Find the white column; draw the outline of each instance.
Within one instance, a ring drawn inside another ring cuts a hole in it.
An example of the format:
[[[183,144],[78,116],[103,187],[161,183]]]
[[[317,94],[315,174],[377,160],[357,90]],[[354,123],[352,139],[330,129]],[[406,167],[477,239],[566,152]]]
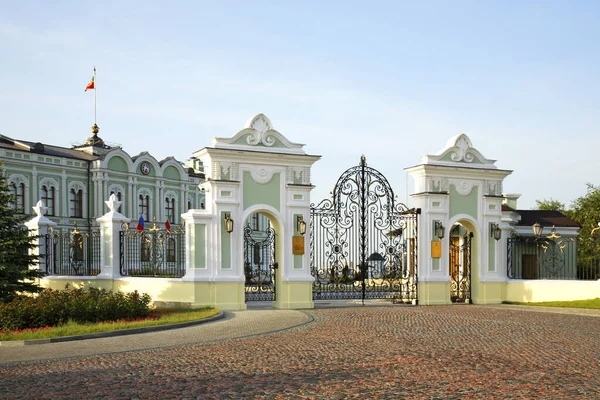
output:
[[[137,178],[133,176],[132,180],[131,191],[131,200],[130,202],[131,210],[130,214],[133,219],[137,219],[139,218],[137,205],[138,204],[137,191]]]
[[[30,231],[30,236],[35,236],[37,239],[37,243],[33,243],[38,245],[29,250],[30,254],[38,256],[47,254],[46,243],[45,236],[51,232],[51,228],[55,227],[57,224],[53,222],[44,216],[47,210],[43,202],[39,200],[33,209],[37,216],[26,222],[25,225]],[[38,265],[33,267],[46,272],[48,267],[46,257],[41,256],[39,259]]]
[[[97,219],[100,225],[100,241],[101,245],[100,254],[101,272],[97,277],[107,279],[114,279],[120,277],[120,233],[122,223],[129,223],[130,219],[124,216],[116,211],[122,202],[117,200],[114,194],[104,203],[109,207],[109,212]]]
[[[163,220],[162,213],[161,211],[163,207],[162,208],[161,187],[161,181],[157,179],[156,181],[155,179],[155,195],[154,210],[154,214],[156,217],[157,222]]]
[[[29,204],[33,204],[37,203],[39,199],[38,196],[39,196],[38,191],[38,176],[37,167],[34,165],[31,170],[31,202],[29,202]]]
[[[67,185],[67,175],[66,170],[62,170],[62,191],[63,195],[62,199],[57,199],[59,202],[60,216],[65,218],[70,216],[68,210],[69,205],[70,201],[69,197],[69,193]]]

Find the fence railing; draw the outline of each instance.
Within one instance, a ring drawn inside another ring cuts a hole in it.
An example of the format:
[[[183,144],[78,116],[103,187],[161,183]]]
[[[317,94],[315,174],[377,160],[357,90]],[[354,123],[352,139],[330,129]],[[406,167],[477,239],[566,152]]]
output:
[[[140,230],[130,229],[128,224],[124,224],[120,233],[120,272],[122,276],[141,277],[170,277],[177,278],[185,275],[185,234],[183,226],[172,229],[160,229],[154,221],[153,227],[147,230]]]
[[[600,280],[600,242],[589,238],[562,237],[553,230],[550,235],[543,237],[520,236],[516,235],[508,238],[508,259],[507,271],[508,277],[512,279],[534,279],[575,280]]]
[[[84,231],[79,231],[76,224],[74,224],[73,230],[65,233],[57,232],[50,229],[48,234],[43,235],[41,239],[45,241],[46,254],[44,255],[46,263],[46,273],[50,275],[63,276],[93,276],[97,275],[101,272],[100,261],[100,233],[98,230]]]

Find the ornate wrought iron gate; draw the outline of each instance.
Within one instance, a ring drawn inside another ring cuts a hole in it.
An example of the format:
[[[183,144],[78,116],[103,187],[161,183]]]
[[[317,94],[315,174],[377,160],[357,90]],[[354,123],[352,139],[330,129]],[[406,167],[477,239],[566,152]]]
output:
[[[311,271],[314,278],[313,289],[313,299],[363,299],[390,298],[397,302],[416,302],[418,273],[417,262],[417,209],[409,209],[404,205],[395,201],[394,193],[387,180],[379,171],[367,166],[363,155],[359,165],[349,169],[342,174],[335,185],[331,199],[325,199],[317,205],[311,203],[311,234],[310,239]]]
[[[278,266],[276,259],[276,255],[275,242],[276,234],[273,228],[269,226],[265,231],[253,230],[249,225],[244,228],[244,260],[245,282],[245,301],[275,301],[275,284],[276,270]]]
[[[453,243],[453,239],[451,236],[449,245],[450,249],[450,273],[451,281],[450,292],[451,301],[469,303],[471,299],[471,248],[473,233],[471,232],[462,237],[462,244],[460,237],[456,237],[457,243]]]

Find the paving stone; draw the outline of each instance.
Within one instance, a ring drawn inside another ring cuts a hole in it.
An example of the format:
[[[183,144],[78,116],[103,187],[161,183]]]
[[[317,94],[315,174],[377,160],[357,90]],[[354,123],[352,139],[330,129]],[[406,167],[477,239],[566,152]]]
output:
[[[303,311],[254,310],[233,313],[224,320],[191,328],[126,337],[85,340],[80,348],[69,351],[62,347],[57,356],[52,344],[24,347],[20,351],[36,346],[37,358],[27,354],[20,363],[14,353],[18,348],[0,348],[0,398],[21,399],[64,399],[83,398],[112,399],[247,399],[461,399],[500,398],[589,399],[600,398],[600,319],[597,312],[587,315],[533,311],[529,308],[464,305],[460,306],[419,307],[401,306],[334,307]],[[120,338],[121,350],[117,350]]]

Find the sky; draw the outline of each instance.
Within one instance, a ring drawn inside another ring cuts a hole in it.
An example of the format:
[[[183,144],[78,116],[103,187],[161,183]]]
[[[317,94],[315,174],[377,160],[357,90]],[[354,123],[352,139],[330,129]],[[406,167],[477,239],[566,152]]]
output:
[[[119,144],[132,156],[146,150],[158,160],[171,156],[184,163],[194,151],[211,146],[212,137],[230,137],[243,128],[246,121],[260,112],[268,116],[277,130],[293,142],[304,143],[306,153],[323,156],[312,168],[312,203],[328,196],[339,176],[366,155],[368,165],[386,175],[400,201],[411,203],[412,183],[403,170],[420,162],[421,156],[442,150],[450,137],[464,132],[486,158],[497,160],[496,167],[514,171],[504,182],[504,193],[521,193],[519,209],[534,209],[536,200],[555,199],[568,205],[586,192],[586,183],[600,184],[600,1],[574,1],[280,1],[17,1],[0,0],[0,134],[13,138],[69,147],[87,140],[94,120],[94,93],[83,91],[97,67],[97,122],[105,142]]]

